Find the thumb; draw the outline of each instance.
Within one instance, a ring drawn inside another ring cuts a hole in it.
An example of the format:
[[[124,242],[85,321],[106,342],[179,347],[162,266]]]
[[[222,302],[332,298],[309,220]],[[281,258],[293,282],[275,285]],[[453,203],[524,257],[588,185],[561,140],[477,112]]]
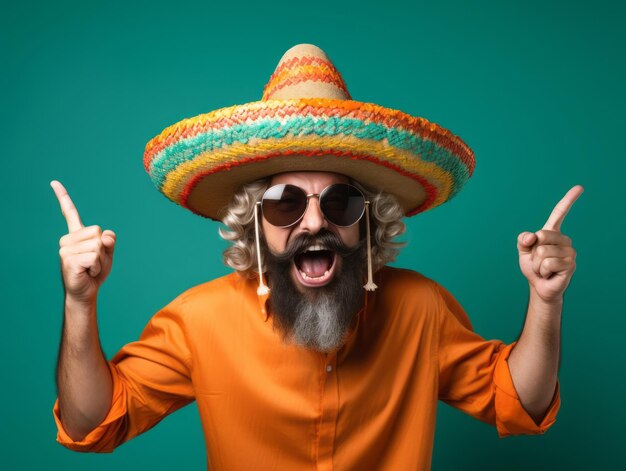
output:
[[[116,235],[113,231],[109,230],[104,230],[101,236],[101,240],[105,248],[106,252],[110,254],[113,252],[116,241]]]
[[[518,251],[521,253],[531,253],[533,245],[537,242],[537,237],[534,233],[530,232],[523,232],[518,235],[517,242]]]

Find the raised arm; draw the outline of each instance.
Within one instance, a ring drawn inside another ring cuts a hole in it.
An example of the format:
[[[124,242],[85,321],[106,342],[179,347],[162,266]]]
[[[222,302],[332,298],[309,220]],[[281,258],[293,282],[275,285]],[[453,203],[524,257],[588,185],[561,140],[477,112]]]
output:
[[[57,382],[61,420],[66,431],[76,441],[81,440],[104,419],[111,405],[112,393],[112,381],[107,363],[101,348],[98,332],[96,309],[98,290],[110,272],[116,237],[111,230],[102,231],[98,226],[84,227],[75,206],[66,190],[60,182],[52,180],[51,184],[68,225],[68,233],[60,239],[60,255],[62,276],[65,290],[63,330],[57,365]]]
[[[534,232],[523,232],[518,237],[519,264],[522,272],[529,282],[530,291],[528,308],[523,331],[508,360],[510,373],[521,402],[529,414],[537,423],[541,421],[554,396],[559,365],[561,338],[561,319],[564,293],[574,272],[576,255],[570,238],[561,233],[561,224],[572,206],[584,189],[580,186],[574,186],[556,206],[541,231]]]

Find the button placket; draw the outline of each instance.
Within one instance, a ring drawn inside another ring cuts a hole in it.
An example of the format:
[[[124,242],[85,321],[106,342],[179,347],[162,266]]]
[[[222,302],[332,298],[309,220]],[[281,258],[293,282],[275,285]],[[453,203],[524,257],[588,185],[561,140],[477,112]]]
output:
[[[336,353],[332,353],[323,358],[322,370],[325,377],[324,385],[322,393],[322,411],[320,425],[318,456],[317,464],[320,471],[329,471],[334,469],[333,460],[337,419],[339,407],[339,397],[337,375],[337,357]]]

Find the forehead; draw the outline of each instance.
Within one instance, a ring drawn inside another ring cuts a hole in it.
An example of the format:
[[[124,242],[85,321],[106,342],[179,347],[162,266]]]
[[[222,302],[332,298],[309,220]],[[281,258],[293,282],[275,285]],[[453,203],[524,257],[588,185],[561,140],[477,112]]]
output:
[[[271,180],[271,185],[280,184],[290,184],[298,186],[304,189],[309,188],[319,188],[323,189],[327,186],[337,183],[349,183],[349,178],[344,175],[328,172],[288,172],[274,175]]]

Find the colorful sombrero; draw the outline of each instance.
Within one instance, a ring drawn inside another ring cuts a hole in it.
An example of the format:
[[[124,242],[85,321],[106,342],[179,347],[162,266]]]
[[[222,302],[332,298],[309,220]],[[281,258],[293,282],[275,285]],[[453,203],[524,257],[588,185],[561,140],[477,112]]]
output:
[[[262,100],[221,109],[175,123],[147,143],[144,156],[144,166],[157,188],[172,201],[200,215],[216,220],[220,219],[233,194],[244,184],[266,176],[289,171],[324,171],[344,174],[369,187],[395,195],[408,217],[438,206],[453,197],[472,175],[475,164],[473,152],[461,139],[445,129],[422,118],[377,105],[352,100],[341,76],[322,50],[313,45],[303,44],[293,47],[285,53],[264,89]]]

